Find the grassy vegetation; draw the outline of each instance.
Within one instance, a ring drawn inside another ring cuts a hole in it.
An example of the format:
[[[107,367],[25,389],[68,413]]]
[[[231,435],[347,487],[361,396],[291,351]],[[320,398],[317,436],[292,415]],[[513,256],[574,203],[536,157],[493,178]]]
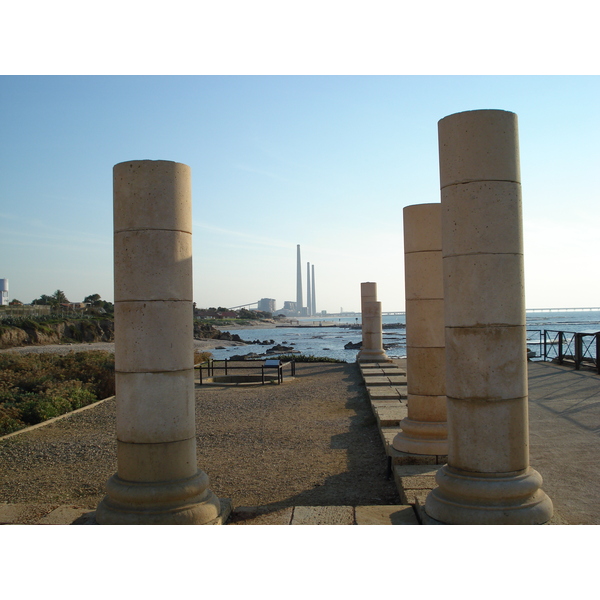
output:
[[[37,354],[20,355],[12,353],[0,354],[0,436],[25,427],[38,423],[90,404],[115,394],[114,354],[102,351],[71,353],[67,355]]]
[[[18,327],[24,329],[33,329],[43,331],[50,331],[48,325],[66,322],[75,322],[79,321],[88,322],[107,320],[113,320],[113,315],[97,315],[75,314],[67,316],[57,315],[22,316],[4,315],[0,314],[0,326],[7,326]]]
[[[212,358],[212,353],[208,352],[203,352],[196,350],[194,350],[194,365],[197,365],[206,362]]]

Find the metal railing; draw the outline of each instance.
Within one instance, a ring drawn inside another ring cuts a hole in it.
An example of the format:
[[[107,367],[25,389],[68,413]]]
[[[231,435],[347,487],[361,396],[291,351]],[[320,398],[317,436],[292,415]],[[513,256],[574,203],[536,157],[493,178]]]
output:
[[[256,370],[260,369],[261,375],[261,382],[265,385],[265,370],[271,370],[276,369],[277,373],[277,383],[282,384],[284,377],[283,368],[290,365],[291,377],[295,377],[295,361],[282,362],[278,360],[252,361],[243,361],[247,363],[256,363],[261,362],[262,364],[257,364],[237,365],[238,361],[230,361],[229,359],[219,360],[210,359],[193,367],[199,371],[199,381],[202,386],[204,379],[204,373],[207,377],[213,377],[216,369],[220,369],[224,371],[224,375],[227,376],[229,371],[236,370]],[[231,362],[237,363],[233,366]]]
[[[580,369],[581,365],[593,367],[600,375],[600,332],[592,333],[568,332],[564,331],[544,330],[544,360],[555,360],[560,364],[566,362],[573,362],[576,369]]]
[[[527,347],[527,358],[530,360],[543,360],[543,331],[539,329],[527,329],[526,331],[527,337],[526,341]],[[537,348],[534,351],[531,347]]]

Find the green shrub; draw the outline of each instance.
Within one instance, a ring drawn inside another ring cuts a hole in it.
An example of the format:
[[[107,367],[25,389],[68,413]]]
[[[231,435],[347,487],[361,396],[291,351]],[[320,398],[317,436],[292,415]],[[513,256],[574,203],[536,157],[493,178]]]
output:
[[[12,406],[8,406],[4,404],[0,404],[0,435],[5,435],[14,431],[21,429],[27,425],[21,418],[21,412],[16,408]]]
[[[93,403],[98,400],[115,394],[114,357],[111,353],[100,351],[72,353],[61,356],[49,354],[34,354],[20,355],[12,353],[0,353],[0,436],[28,425],[35,424]]]
[[[204,351],[205,352],[197,351],[199,350],[194,350],[194,365],[197,365],[206,362],[212,358],[213,357],[212,353]]]

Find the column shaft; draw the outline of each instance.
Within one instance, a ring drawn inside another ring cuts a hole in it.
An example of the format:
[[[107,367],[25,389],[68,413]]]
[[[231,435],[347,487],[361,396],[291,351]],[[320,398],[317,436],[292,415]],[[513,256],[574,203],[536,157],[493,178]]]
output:
[[[98,506],[95,519],[102,524],[201,524],[215,521],[221,510],[219,499],[208,489],[208,476],[197,468],[196,452],[193,341],[191,175],[189,166],[169,161],[131,161],[114,166],[115,364],[117,412],[117,472],[107,482],[107,495]]]
[[[552,502],[541,489],[541,476],[529,466],[527,404],[527,382],[520,175],[516,115],[506,111],[484,110],[454,114],[439,121],[446,357],[446,391],[448,402],[448,463],[437,474],[438,487],[427,496],[426,512],[437,521],[454,524],[536,524],[546,522],[552,515]]]
[[[383,348],[381,303],[376,300],[377,294],[376,283],[372,282],[361,283],[361,305],[362,327],[362,346],[356,357],[357,362],[391,362]]]
[[[446,455],[448,451],[447,438],[445,383],[444,312],[442,262],[441,204],[423,204],[404,207],[404,222],[407,368],[407,393],[408,415],[401,423],[402,430],[394,438],[393,447],[402,452],[430,455]]]

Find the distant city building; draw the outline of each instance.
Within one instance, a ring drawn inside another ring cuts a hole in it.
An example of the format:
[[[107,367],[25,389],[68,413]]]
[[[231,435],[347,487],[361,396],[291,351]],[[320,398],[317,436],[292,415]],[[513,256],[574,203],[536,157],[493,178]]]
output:
[[[9,294],[8,287],[8,279],[0,279],[0,306],[7,306],[9,303],[8,292]]]
[[[284,303],[283,310],[297,311],[296,310],[297,303],[292,301],[285,301]]]
[[[275,299],[267,298],[262,298],[258,303],[257,309],[258,311],[274,313],[275,311],[275,303],[276,303]]]

